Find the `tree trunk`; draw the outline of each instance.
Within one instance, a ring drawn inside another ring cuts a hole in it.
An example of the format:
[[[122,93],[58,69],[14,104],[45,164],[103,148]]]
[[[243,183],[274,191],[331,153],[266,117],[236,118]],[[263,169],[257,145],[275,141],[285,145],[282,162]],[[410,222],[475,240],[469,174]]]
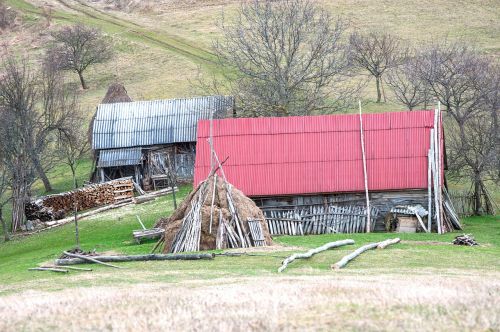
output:
[[[47,176],[42,166],[38,156],[34,153],[33,153],[31,158],[35,169],[43,184],[46,192],[49,192],[53,190],[53,189]]]
[[[376,80],[377,94],[377,103],[380,103],[381,101],[382,96],[380,84],[380,77],[376,76]]]
[[[4,219],[3,218],[3,210],[0,206],[0,222],[1,222],[4,235],[4,238],[5,242],[9,241],[10,239],[8,228],[6,223]]]
[[[75,231],[76,249],[80,249],[79,229],[78,222],[78,206],[76,198],[76,195],[73,195],[73,199],[74,217]],[[72,173],[74,189],[76,190],[77,188],[77,184],[76,173],[73,165],[70,165]]]
[[[476,174],[474,180],[474,191],[473,195],[474,199],[474,215],[480,215],[481,205],[481,193],[482,185],[481,180],[478,174]]]
[[[81,85],[83,89],[88,89],[88,86],[87,86],[85,81],[83,77],[83,72],[78,71],[77,73],[78,73]]]
[[[26,196],[25,194],[26,188],[22,188],[23,186],[19,184],[16,184],[13,189],[12,208],[12,224],[11,229],[13,233],[17,231],[24,223],[24,218],[25,200]]]

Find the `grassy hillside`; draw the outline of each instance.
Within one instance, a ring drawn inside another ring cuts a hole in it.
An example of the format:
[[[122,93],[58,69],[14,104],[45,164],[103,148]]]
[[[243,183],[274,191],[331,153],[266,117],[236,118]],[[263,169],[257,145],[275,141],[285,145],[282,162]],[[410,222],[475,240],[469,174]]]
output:
[[[187,96],[201,93],[191,86],[199,74],[217,74],[210,48],[212,43],[220,34],[216,23],[221,16],[231,17],[238,5],[238,1],[204,1],[200,0],[182,1],[144,1],[144,5],[117,11],[109,1],[57,0],[7,0],[8,4],[19,11],[22,17],[22,24],[14,31],[2,34],[0,40],[12,50],[26,52],[36,60],[49,40],[48,32],[62,25],[80,22],[100,28],[113,37],[118,54],[111,64],[96,66],[87,73],[90,89],[81,93],[81,100],[89,116],[111,82],[120,81],[124,83],[133,99],[155,99]],[[368,31],[385,29],[413,43],[432,40],[464,38],[475,42],[486,52],[496,56],[500,50],[500,22],[500,7],[496,1],[452,1],[446,0],[417,2],[413,1],[366,1],[354,0],[333,1],[320,0],[322,4],[334,15],[350,19],[352,26]],[[383,111],[403,108],[390,103],[385,105],[367,105],[368,110]],[[53,18],[49,26],[43,15],[45,8],[52,8]],[[375,96],[372,83],[365,92],[366,101],[373,100]],[[76,75],[68,75],[71,81],[77,86]]]

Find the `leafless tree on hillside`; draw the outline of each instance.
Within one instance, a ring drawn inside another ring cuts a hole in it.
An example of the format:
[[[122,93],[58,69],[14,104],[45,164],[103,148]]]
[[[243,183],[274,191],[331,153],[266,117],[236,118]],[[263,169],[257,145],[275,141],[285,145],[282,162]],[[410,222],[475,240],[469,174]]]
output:
[[[4,241],[6,242],[10,240],[9,229],[6,221],[3,216],[3,210],[5,206],[10,202],[11,197],[8,193],[10,186],[11,180],[10,182],[9,173],[4,165],[0,162],[0,219],[4,236]],[[3,159],[0,155],[0,161],[2,160]]]
[[[15,23],[17,15],[16,11],[6,5],[4,1],[0,1],[0,29],[7,29],[13,27]]]
[[[499,148],[498,108],[499,104],[498,93],[499,66],[467,44],[460,42],[444,42],[430,46],[422,51],[418,68],[420,79],[424,80],[431,92],[441,103],[445,108],[445,115],[450,119],[447,132],[451,175],[469,179],[473,186],[473,193],[475,200],[475,214],[482,212],[483,204],[481,197],[486,190],[485,181],[493,179],[498,182]]]
[[[394,67],[388,70],[386,76],[385,80],[387,84],[391,89],[394,94],[396,100],[406,106],[410,111],[421,105],[426,109],[430,101],[430,96],[429,89],[426,83],[418,77],[418,60],[414,57],[410,57],[406,59],[404,63],[399,66]]]
[[[83,76],[84,71],[91,65],[107,62],[113,57],[113,51],[111,41],[103,35],[101,31],[97,29],[78,24],[73,26],[67,26],[51,34],[56,44],[49,48],[46,58],[46,62],[48,66],[59,69],[73,71],[78,74],[82,88],[87,89],[88,87]]]
[[[0,80],[0,113],[2,121],[0,123],[0,154],[2,158],[1,163],[8,171],[12,180],[13,210],[12,231],[16,231],[24,222],[24,204],[30,194],[32,184],[37,177],[41,179],[47,190],[51,190],[51,185],[46,175],[43,160],[54,157],[54,149],[59,133],[70,133],[75,129],[73,120],[76,115],[76,99],[74,94],[66,89],[60,76],[55,72],[45,70],[39,71],[32,70],[26,60],[18,61],[11,57],[3,61],[4,72]]]
[[[348,23],[340,19],[333,19],[327,12],[312,1],[306,0],[262,1],[254,0],[241,5],[234,19],[228,23],[222,20],[221,25],[223,37],[215,43],[214,48],[220,67],[224,73],[226,79],[230,84],[228,90],[237,97],[241,113],[252,116],[271,115],[277,116],[304,115],[345,106],[358,86],[351,88],[344,84],[350,73],[351,66],[346,55],[346,46],[343,39]],[[329,99],[330,104],[325,103]]]
[[[76,171],[79,165],[79,161],[90,151],[90,146],[87,134],[86,132],[80,124],[83,119],[75,117],[74,120],[73,132],[61,132],[60,138],[58,144],[58,149],[61,155],[61,160],[69,166],[72,174],[73,186],[74,190],[78,188],[78,184],[76,175]],[[80,244],[78,220],[78,207],[76,197],[73,203],[74,211],[75,237],[76,243],[76,248],[80,249]]]
[[[399,38],[388,33],[377,33],[361,34],[357,32],[351,35],[350,40],[350,54],[355,64],[360,68],[367,71],[375,78],[377,91],[377,103],[380,103],[383,95],[385,100],[385,95],[383,92],[383,76],[386,70],[399,66],[403,63],[407,56],[407,49]]]

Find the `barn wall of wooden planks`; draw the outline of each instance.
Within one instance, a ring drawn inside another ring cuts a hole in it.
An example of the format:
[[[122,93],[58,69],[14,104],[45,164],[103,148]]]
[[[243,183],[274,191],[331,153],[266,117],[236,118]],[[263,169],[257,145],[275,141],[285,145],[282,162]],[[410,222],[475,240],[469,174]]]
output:
[[[314,207],[325,207],[332,206],[349,208],[353,209],[350,214],[354,216],[363,212],[366,205],[365,195],[362,191],[358,193],[327,194],[273,197],[266,197],[252,198],[256,203],[265,213],[268,218],[277,218],[278,214],[283,216],[285,211],[295,211],[313,208]],[[376,213],[372,227],[372,231],[385,231],[384,219],[392,207],[400,205],[414,205],[421,204],[426,210],[428,207],[428,195],[426,190],[409,190],[405,191],[369,192],[370,204],[374,209],[371,213]],[[353,224],[346,232],[355,232],[357,227]],[[364,224],[365,221],[359,219],[359,224]],[[356,207],[363,208],[363,211],[356,209]],[[325,231],[329,233],[327,225]],[[271,217],[274,213],[275,217]]]

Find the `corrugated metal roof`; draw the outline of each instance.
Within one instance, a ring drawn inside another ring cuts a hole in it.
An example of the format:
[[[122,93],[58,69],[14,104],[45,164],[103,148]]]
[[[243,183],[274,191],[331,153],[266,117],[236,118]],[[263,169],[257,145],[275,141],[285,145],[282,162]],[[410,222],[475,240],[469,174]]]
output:
[[[98,106],[93,126],[93,150],[143,146],[183,142],[196,142],[196,128],[199,119],[209,119],[212,111],[217,113],[213,117],[224,117],[228,109],[233,107],[233,98],[225,96],[208,96],[183,99],[177,99],[104,104]]]
[[[229,158],[224,165],[224,171],[229,181],[249,196],[282,195],[364,191],[364,183],[360,135],[359,115],[334,115],[274,118],[250,118],[215,120],[213,127],[215,148],[221,161]],[[369,190],[427,189],[427,156],[430,143],[430,130],[433,125],[433,111],[413,111],[363,115],[363,120],[369,184]],[[207,177],[210,169],[210,155],[207,139],[209,135],[209,121],[200,121],[198,127],[197,152],[195,166],[195,185]]]
[[[122,149],[117,149],[103,150],[99,151],[99,159],[98,166],[96,166],[100,168],[105,167],[113,167],[131,165],[140,165],[142,157],[142,153],[141,148],[124,148]]]

